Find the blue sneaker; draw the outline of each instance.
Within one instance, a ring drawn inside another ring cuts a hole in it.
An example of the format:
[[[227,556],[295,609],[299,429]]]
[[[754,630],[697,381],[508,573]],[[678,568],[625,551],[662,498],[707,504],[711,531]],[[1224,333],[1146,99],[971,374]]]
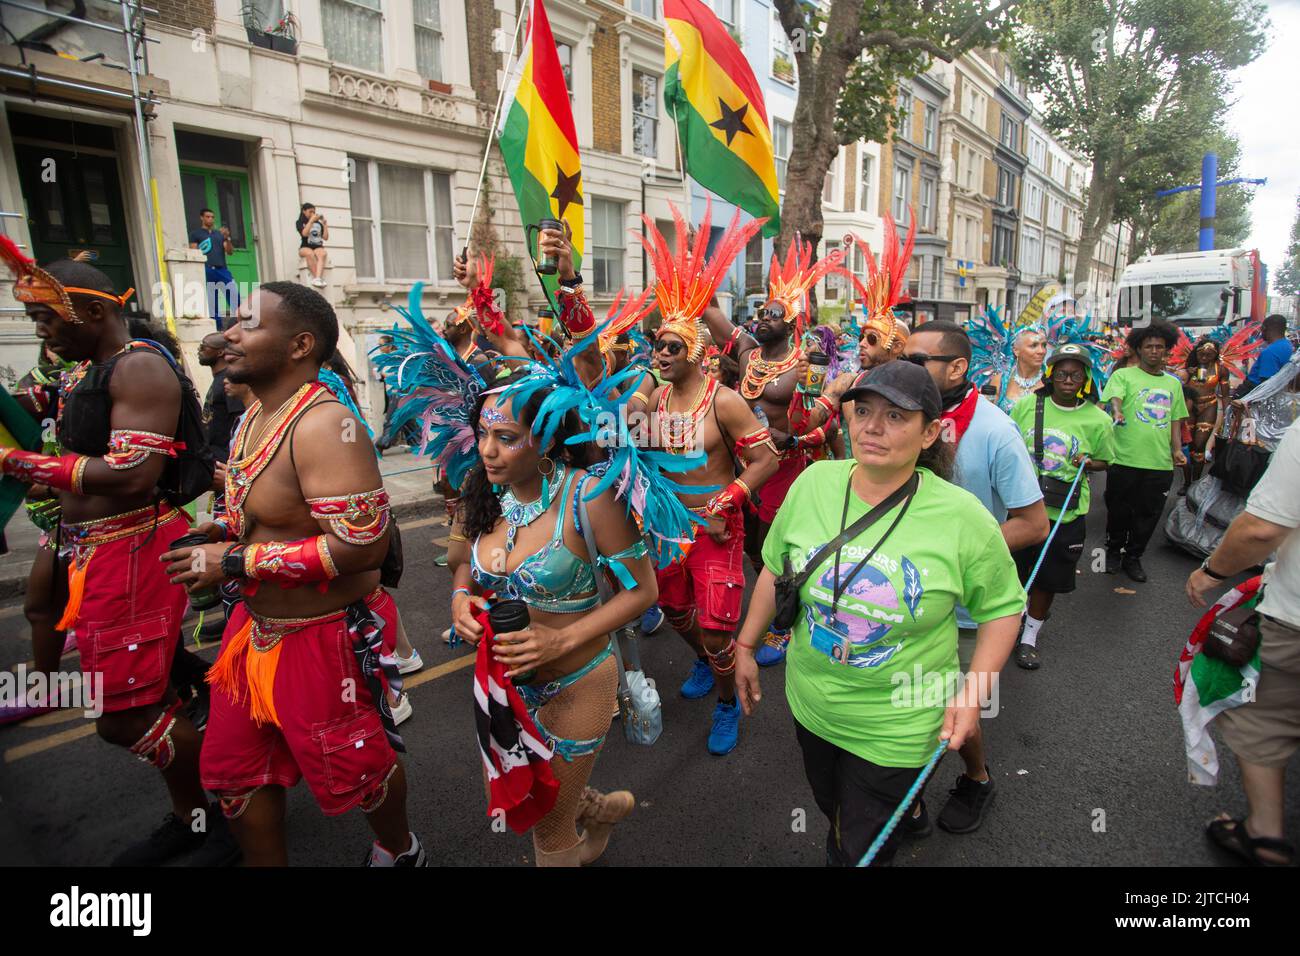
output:
[[[689,700],[693,700],[702,698],[711,692],[715,685],[714,676],[707,662],[698,658],[693,662],[691,671],[680,690],[681,696]]]
[[[770,633],[767,638],[760,644],[755,653],[755,660],[759,667],[769,667],[782,663],[785,659],[790,638],[787,634],[783,639],[775,640]]]
[[[720,700],[714,708],[712,728],[708,740],[708,751],[714,755],[724,755],[736,748],[738,741],[738,724],[742,713],[737,699],[728,705]]]
[[[641,629],[644,635],[650,635],[656,632],[663,624],[665,620],[665,616],[660,607],[656,604],[651,606],[648,610],[643,613],[641,620]]]

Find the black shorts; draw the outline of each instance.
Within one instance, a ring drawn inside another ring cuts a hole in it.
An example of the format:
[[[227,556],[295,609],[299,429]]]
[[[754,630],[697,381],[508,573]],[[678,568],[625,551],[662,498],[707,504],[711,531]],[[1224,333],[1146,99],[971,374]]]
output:
[[[1033,583],[1034,588],[1056,594],[1071,593],[1076,587],[1076,570],[1083,552],[1086,533],[1086,516],[1078,516],[1072,520],[1061,524],[1051,542]],[[1013,555],[1022,585],[1026,583],[1042,549],[1041,543],[1017,551]]]

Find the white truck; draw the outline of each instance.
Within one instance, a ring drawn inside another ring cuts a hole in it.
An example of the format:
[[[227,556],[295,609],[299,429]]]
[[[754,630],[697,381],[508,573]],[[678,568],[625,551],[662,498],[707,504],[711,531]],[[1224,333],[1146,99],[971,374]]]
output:
[[[1257,249],[1231,249],[1144,256],[1124,268],[1111,301],[1111,317],[1118,326],[1144,327],[1154,319],[1167,321],[1181,328],[1194,341],[1202,334],[1225,322],[1234,323],[1246,319],[1263,319],[1267,306],[1263,271]]]

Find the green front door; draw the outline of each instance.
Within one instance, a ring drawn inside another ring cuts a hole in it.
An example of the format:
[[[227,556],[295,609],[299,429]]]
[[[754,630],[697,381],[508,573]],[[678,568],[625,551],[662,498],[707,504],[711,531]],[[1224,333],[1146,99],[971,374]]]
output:
[[[28,224],[32,243],[31,255],[40,263],[81,254],[110,278],[119,294],[134,286],[133,273],[117,163],[113,157],[72,152],[50,147],[18,144],[15,149],[21,186],[29,214]]]
[[[224,226],[229,229],[234,252],[227,256],[227,265],[241,291],[241,297],[258,283],[258,276],[249,180],[246,172],[203,168],[183,164],[180,168],[187,232],[200,227],[199,212],[204,207],[214,210],[217,230]]]

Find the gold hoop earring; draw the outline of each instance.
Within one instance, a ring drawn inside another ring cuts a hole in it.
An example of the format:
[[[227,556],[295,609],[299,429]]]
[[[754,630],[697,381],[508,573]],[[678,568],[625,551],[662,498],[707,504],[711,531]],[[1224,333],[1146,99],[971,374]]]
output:
[[[547,456],[543,456],[539,461],[538,470],[542,477],[547,478],[551,477],[555,474],[556,466],[555,462]],[[545,462],[549,463],[549,470],[543,470],[541,463]]]

